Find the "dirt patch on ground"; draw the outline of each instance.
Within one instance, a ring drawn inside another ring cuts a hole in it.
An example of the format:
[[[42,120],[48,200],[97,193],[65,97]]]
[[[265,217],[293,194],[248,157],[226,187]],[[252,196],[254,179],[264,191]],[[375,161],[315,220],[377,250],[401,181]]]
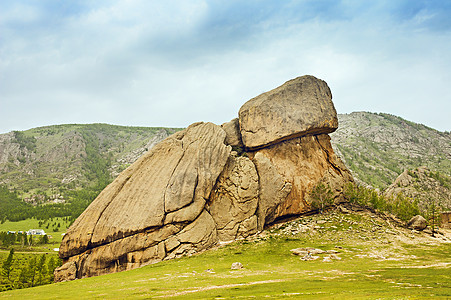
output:
[[[200,287],[188,290],[178,292],[170,294],[159,296],[154,297],[156,298],[164,298],[180,296],[194,293],[208,291],[210,290],[221,289],[239,287],[254,285],[271,283],[288,281],[283,279],[278,279],[276,280],[271,280],[257,281],[245,283],[236,284],[218,285],[208,286],[204,287]]]

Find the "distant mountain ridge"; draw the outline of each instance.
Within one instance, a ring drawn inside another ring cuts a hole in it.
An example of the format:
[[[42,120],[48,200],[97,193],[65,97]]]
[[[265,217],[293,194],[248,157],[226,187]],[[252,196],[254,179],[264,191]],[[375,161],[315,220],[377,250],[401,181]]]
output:
[[[98,184],[106,185],[123,170],[154,145],[181,128],[130,127],[102,124],[69,124],[42,127],[21,131],[0,134],[0,184],[6,185],[9,189],[18,191],[21,198],[35,203],[64,201],[63,191],[67,189],[81,189]],[[357,182],[384,190],[405,170],[412,170],[421,166],[427,166],[431,171],[438,172],[444,176],[451,176],[451,133],[441,132],[423,125],[411,122],[390,114],[363,112],[355,112],[348,114],[339,114],[339,129],[331,135],[333,148],[351,171]]]
[[[384,113],[355,112],[348,114],[339,114],[339,129],[331,135],[334,150],[351,170],[357,182],[381,189],[385,189],[405,170],[410,170],[426,165],[430,170],[437,171],[447,176],[451,176],[451,134],[447,132],[441,132],[421,124],[414,123],[393,115]]]
[[[179,129],[173,128],[129,127],[104,124],[69,124],[65,125],[46,126],[23,131],[15,131],[0,135],[0,184],[6,185],[9,189],[18,191],[21,197],[31,202],[63,201],[62,194],[64,190],[84,188],[95,185],[105,185],[109,182],[151,147]]]

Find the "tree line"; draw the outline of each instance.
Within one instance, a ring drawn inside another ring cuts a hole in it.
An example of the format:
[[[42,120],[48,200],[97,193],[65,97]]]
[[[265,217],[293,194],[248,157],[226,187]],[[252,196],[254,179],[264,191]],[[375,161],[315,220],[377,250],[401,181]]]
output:
[[[61,265],[61,260],[56,255],[48,254],[16,254],[13,247],[6,258],[2,257],[0,261],[0,291],[24,288],[53,283],[54,279],[54,270]]]
[[[28,246],[30,247],[36,244],[45,244],[49,243],[49,237],[46,235],[41,235],[34,238],[33,235],[29,235],[25,232],[17,233],[13,233],[4,231],[0,231],[0,248],[8,248],[12,246],[18,245],[22,247]]]
[[[364,207],[370,208],[374,210],[387,212],[392,214],[403,221],[407,222],[414,216],[421,215],[427,219],[431,227],[433,234],[439,223],[439,215],[442,208],[432,199],[422,208],[420,208],[418,199],[412,199],[400,193],[393,197],[387,197],[381,194],[376,190],[351,183],[348,183],[344,189],[344,196],[346,200]],[[322,213],[324,209],[331,206],[334,202],[330,186],[320,183],[311,190],[311,207]]]
[[[14,222],[31,218],[35,218],[39,220],[48,220],[57,217],[69,217],[72,222],[77,218],[98,195],[109,182],[104,182],[101,184],[96,184],[95,186],[79,190],[69,190],[65,192],[65,198],[71,201],[67,203],[50,204],[34,206],[28,203],[24,202],[18,197],[17,193],[9,191],[9,189],[4,186],[0,186],[0,222],[3,223],[7,220]]]

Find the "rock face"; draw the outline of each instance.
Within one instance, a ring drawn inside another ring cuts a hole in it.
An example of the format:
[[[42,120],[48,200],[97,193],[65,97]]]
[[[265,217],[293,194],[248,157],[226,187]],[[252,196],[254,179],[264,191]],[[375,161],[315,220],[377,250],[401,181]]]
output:
[[[310,191],[320,183],[325,183],[330,189],[336,201],[340,201],[344,184],[352,180],[350,173],[333,152],[327,133],[337,127],[336,114],[331,101],[331,93],[326,83],[311,76],[304,76],[290,81],[278,88],[251,100],[240,111],[240,118],[219,126],[209,123],[196,123],[162,141],[123,172],[98,196],[69,229],[62,242],[59,254],[65,264],[55,271],[55,281],[69,280],[131,269],[164,260],[192,254],[209,248],[222,241],[229,241],[255,234],[276,219],[311,211]],[[252,119],[256,117],[263,129],[253,130]]]
[[[278,88],[262,94],[250,100],[243,105],[239,111],[239,117],[240,129],[244,145],[250,149],[255,149],[270,145],[285,140],[301,136],[328,133],[335,131],[338,127],[338,121],[336,111],[332,102],[332,95],[330,89],[325,82],[312,76],[302,76],[287,82]]]
[[[396,197],[403,196],[418,201],[418,205],[421,211],[427,211],[433,202],[438,207],[451,208],[451,177],[445,174],[433,171],[424,166],[411,170],[406,170],[397,177],[396,179],[383,193],[388,197]]]

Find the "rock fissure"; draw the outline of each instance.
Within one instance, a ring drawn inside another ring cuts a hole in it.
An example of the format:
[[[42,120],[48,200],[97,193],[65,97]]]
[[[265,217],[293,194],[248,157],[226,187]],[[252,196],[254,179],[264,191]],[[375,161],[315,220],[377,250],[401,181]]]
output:
[[[327,161],[332,168],[340,175],[342,175],[341,169],[337,166],[331,158],[330,155],[329,151],[324,147],[318,139],[318,137],[315,137],[315,138],[317,142],[320,146],[323,151],[326,155],[326,157]]]
[[[334,194],[333,198],[339,200],[345,183],[352,180],[350,173],[333,153],[328,134],[336,129],[338,124],[331,93],[326,83],[312,76],[302,76],[287,82],[282,86],[251,99],[242,106],[237,118],[220,126],[210,123],[196,123],[160,142],[122,173],[98,196],[69,229],[60,246],[60,257],[64,259],[64,264],[55,271],[55,281],[68,280],[127,270],[154,263],[200,252],[222,242],[245,238],[262,230],[274,221],[312,211],[308,198],[314,186],[321,182],[327,182]]]
[[[169,185],[171,184],[171,180],[169,180],[164,190],[163,203],[163,211],[167,213],[166,206],[166,194],[168,190]],[[183,158],[185,154],[185,150],[182,155],[178,161],[170,176],[170,178],[173,178],[174,174],[177,169],[178,166]],[[183,142],[182,140],[181,144],[182,150],[183,148]],[[164,220],[166,216],[166,214],[165,217],[163,218],[163,222],[164,224]]]

